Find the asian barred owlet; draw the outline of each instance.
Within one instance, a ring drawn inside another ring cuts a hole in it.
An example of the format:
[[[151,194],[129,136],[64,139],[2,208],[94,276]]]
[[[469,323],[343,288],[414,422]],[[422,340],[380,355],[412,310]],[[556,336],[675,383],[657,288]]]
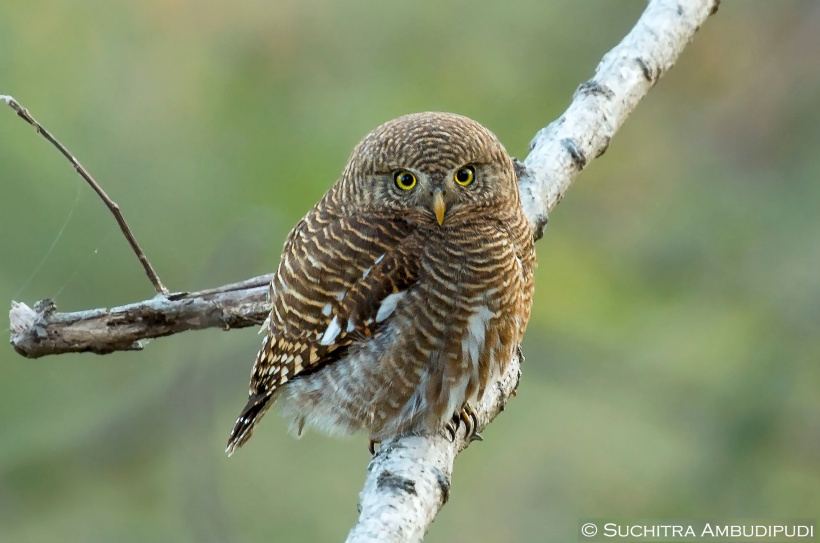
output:
[[[364,429],[373,443],[405,433],[434,434],[471,409],[509,361],[521,339],[530,316],[535,258],[532,233],[522,212],[513,162],[494,134],[472,119],[448,113],[421,113],[401,117],[376,128],[356,146],[340,178],[289,234],[269,291],[272,304],[267,333],[252,370],[249,401],[236,422],[227,446],[229,455],[246,442],[263,414],[276,401],[298,435],[308,423],[330,433],[347,434]]]

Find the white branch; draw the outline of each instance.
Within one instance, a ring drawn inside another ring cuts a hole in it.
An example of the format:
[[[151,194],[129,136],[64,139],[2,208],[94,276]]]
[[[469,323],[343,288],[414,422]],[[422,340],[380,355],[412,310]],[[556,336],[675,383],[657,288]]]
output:
[[[530,145],[530,153],[523,163],[525,170],[520,183],[522,205],[538,238],[546,222],[546,211],[554,208],[562,198],[577,174],[593,159],[602,155],[607,149],[614,134],[648,91],[674,64],[680,54],[709,15],[716,12],[720,0],[652,0],[631,32],[613,49],[604,56],[593,77],[578,88],[569,107],[561,117],[538,132]]]
[[[578,88],[568,109],[561,117],[539,132],[532,141],[529,155],[519,167],[519,187],[523,207],[537,240],[542,235],[549,213],[562,198],[574,179],[591,161],[604,153],[618,128],[654,84],[668,71],[704,21],[717,10],[719,0],[652,0],[631,32],[603,58],[593,77]],[[450,480],[455,456],[469,444],[461,429],[453,443],[443,436],[407,436],[387,441],[370,463],[364,487],[360,495],[360,518],[347,537],[347,543],[378,542],[382,543],[419,542],[449,496]],[[520,361],[516,356],[497,385],[488,391],[477,411],[480,430],[500,412],[516,388],[520,374]]]

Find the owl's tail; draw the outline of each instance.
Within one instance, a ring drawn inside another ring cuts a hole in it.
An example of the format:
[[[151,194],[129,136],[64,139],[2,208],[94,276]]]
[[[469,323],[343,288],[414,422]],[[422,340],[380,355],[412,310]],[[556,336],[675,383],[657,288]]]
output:
[[[271,402],[272,396],[268,394],[252,394],[237,420],[228,441],[226,453],[230,456],[245,443],[250,439],[255,425],[259,421],[270,406]]]

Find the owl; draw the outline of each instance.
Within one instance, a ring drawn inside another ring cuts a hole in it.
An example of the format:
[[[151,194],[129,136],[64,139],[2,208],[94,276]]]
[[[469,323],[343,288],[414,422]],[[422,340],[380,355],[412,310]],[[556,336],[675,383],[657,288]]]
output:
[[[309,424],[332,435],[366,431],[372,444],[403,434],[434,434],[462,419],[469,425],[474,405],[504,369],[519,345],[530,315],[535,259],[533,234],[521,209],[513,161],[495,135],[476,121],[455,114],[427,112],[399,117],[376,128],[356,146],[340,178],[289,234],[270,286],[271,309],[266,334],[251,373],[249,399],[229,437],[228,455],[247,442],[260,418],[276,402],[297,436]]]

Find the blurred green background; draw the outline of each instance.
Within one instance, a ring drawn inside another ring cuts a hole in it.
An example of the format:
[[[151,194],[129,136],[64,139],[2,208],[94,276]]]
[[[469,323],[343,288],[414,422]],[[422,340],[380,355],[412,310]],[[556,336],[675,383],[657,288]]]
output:
[[[539,246],[535,304],[524,348],[527,357],[519,394],[478,443],[457,459],[451,498],[426,537],[429,542],[575,541],[581,517],[816,517],[820,506],[820,229],[820,5],[811,1],[725,1],[672,70],[629,118],[606,154],[585,172],[556,211]],[[273,271],[286,233],[334,181],[353,146],[367,131],[390,118],[420,110],[448,110],[471,116],[495,131],[512,155],[523,158],[534,132],[559,115],[605,53],[628,32],[646,4],[642,2],[446,1],[201,1],[13,0],[0,3],[0,93],[13,95],[70,148],[119,204],[164,282],[173,290],[197,290]],[[259,342],[255,329],[188,333],[152,342],[144,352],[23,359],[6,346],[0,354],[0,542],[177,542],[342,541],[352,524],[368,458],[365,437],[338,441],[312,433],[295,441],[277,415],[268,416],[249,445],[229,460],[223,453],[226,437],[246,397],[247,378]],[[0,302],[54,297],[61,311],[111,306],[151,297],[153,291],[108,212],[59,154],[4,106],[0,118]],[[71,215],[46,263],[36,270]]]

